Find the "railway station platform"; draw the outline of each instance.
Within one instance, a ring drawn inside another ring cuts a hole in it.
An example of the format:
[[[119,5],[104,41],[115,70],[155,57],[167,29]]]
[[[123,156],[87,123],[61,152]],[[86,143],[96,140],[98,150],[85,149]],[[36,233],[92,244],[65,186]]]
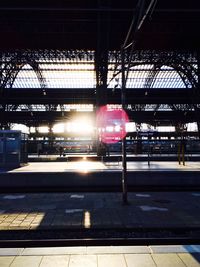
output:
[[[46,230],[70,230],[72,237],[77,234],[77,230],[84,230],[86,234],[93,234],[92,230],[112,230],[117,237],[119,233],[114,232],[119,230],[130,235],[129,230],[134,229],[140,230],[147,229],[159,230],[166,229],[174,229],[178,230],[183,229],[200,230],[200,191],[186,192],[128,192],[128,205],[122,205],[122,193],[90,193],[48,193],[0,194],[0,226],[1,234],[0,239],[3,238],[3,234],[9,230],[31,230],[35,231]],[[10,231],[11,235],[16,232]]]
[[[128,267],[137,266],[199,266],[199,250],[193,251],[189,250],[188,244],[196,244],[192,246],[199,249],[200,231],[200,191],[198,187],[200,177],[199,173],[200,169],[198,162],[187,162],[185,166],[180,165],[176,162],[149,162],[127,162],[129,189],[132,181],[134,185],[128,194],[128,205],[122,205],[122,195],[117,189],[114,193],[111,189],[116,186],[121,189],[121,162],[90,161],[84,158],[82,160],[67,162],[32,162],[25,166],[10,170],[1,170],[0,177],[1,190],[0,197],[0,247],[4,247],[7,240],[6,247],[12,248],[13,240],[18,242],[13,251],[18,251],[14,255],[5,248],[0,251],[0,267],[2,262],[2,266],[51,266],[48,261],[52,260],[52,266],[66,264],[70,266],[124,266]],[[63,250],[51,249],[45,249],[42,242],[44,238],[53,239],[67,238],[77,247],[70,250],[69,244],[63,243]],[[161,252],[151,249],[158,244],[186,244],[173,250],[169,247]],[[23,240],[29,240],[31,245],[38,247],[28,251]],[[97,244],[110,246],[104,247],[95,247],[92,252],[92,248],[94,238],[98,239]],[[146,245],[140,253],[137,249],[138,245]],[[112,248],[117,239],[120,246]],[[73,240],[82,239],[80,246]],[[102,186],[102,190],[96,190]],[[151,189],[157,187],[157,191]],[[38,246],[36,241],[40,240]],[[43,248],[39,249],[42,243]],[[87,242],[87,247],[83,246]],[[166,190],[170,188],[174,190]]]
[[[84,155],[81,160],[61,162],[31,162],[26,165],[19,168],[9,170],[1,169],[0,172],[0,192],[7,192],[11,191],[16,192],[23,191],[27,192],[64,191],[64,192],[71,191],[77,192],[78,191],[120,191],[121,187],[122,165],[121,161],[108,162],[88,160]],[[127,161],[127,181],[130,191],[140,190],[151,191],[158,190],[199,190],[200,186],[200,167],[199,162],[194,162],[190,161],[185,163],[185,166],[177,164],[179,162],[153,161],[145,161],[135,162]]]
[[[121,157],[122,158],[120,153],[110,153],[110,155],[104,156],[97,156],[96,153],[70,153],[72,154],[67,154],[64,156],[44,154],[38,156],[37,154],[29,154],[28,157],[28,161],[31,162],[65,162],[70,161],[68,162],[80,160],[84,157],[85,157],[90,161],[95,161],[112,162],[121,161]],[[178,160],[178,155],[176,154],[164,153],[166,154],[155,153],[145,154],[137,154],[127,153],[127,161],[130,162],[147,161],[149,156],[149,161],[168,161],[168,162],[172,161],[177,162]],[[185,160],[186,162],[190,161],[194,162],[196,161],[200,161],[200,157],[199,153],[186,153],[185,156]]]
[[[29,266],[38,267],[80,267],[104,267],[108,266],[113,267],[200,267],[200,247],[196,245],[192,245],[190,246],[133,246],[135,247],[130,246],[116,247],[112,246],[106,247],[76,247],[44,248],[18,248],[0,249],[0,266],[7,267],[25,267]]]
[[[32,266],[36,267],[57,266],[80,267],[84,266],[93,267],[142,267],[200,267],[200,259],[199,231],[200,221],[200,192],[132,192],[128,194],[129,204],[122,206],[121,193],[64,193],[0,194],[0,266],[19,267]],[[72,239],[83,238],[81,230],[85,230],[87,238],[83,243],[91,242],[91,245],[69,246],[65,245],[57,247],[49,246],[41,246],[41,239],[46,238],[50,240],[54,238],[65,238],[65,232],[72,243]],[[124,245],[105,245],[110,232],[114,241],[124,239]],[[93,236],[92,231],[97,239],[102,238],[101,245],[92,245]],[[34,245],[24,246],[24,240],[36,239]],[[175,243],[176,245],[155,245],[164,239],[168,244]],[[12,240],[17,240],[17,246],[12,247]],[[128,244],[135,239],[138,244],[132,245]],[[6,247],[2,241],[7,240]],[[169,230],[171,236],[166,236]],[[187,231],[189,236],[183,236]],[[182,239],[182,245],[178,245]]]

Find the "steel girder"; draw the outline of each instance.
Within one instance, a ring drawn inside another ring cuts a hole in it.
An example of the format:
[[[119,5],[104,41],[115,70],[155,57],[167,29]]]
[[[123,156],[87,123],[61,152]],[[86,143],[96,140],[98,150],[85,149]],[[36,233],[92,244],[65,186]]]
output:
[[[40,62],[42,61],[46,63],[53,62],[53,61],[60,62],[67,61],[68,63],[72,62],[73,63],[77,63],[77,61],[94,61],[94,51],[87,50],[81,49],[83,50],[71,50],[73,49],[67,50],[56,50],[50,49],[36,50],[24,49],[22,50],[5,51],[0,54],[3,56],[4,60],[9,61],[9,59],[14,58],[18,62],[20,62],[24,60],[26,63],[27,59],[27,58],[33,61]]]
[[[86,88],[82,89],[78,88],[56,88],[52,89],[46,88],[46,95],[41,95],[40,88],[15,88],[9,89],[7,88],[5,89],[7,96],[5,100],[2,96],[0,99],[0,105],[6,101],[8,105],[16,105],[21,104],[28,105],[34,104],[53,105],[76,104],[88,104],[95,105],[96,101],[96,92],[95,88]],[[176,105],[181,104],[193,106],[195,105],[198,106],[200,102],[200,96],[195,89],[189,88],[169,88],[171,89],[163,88],[154,88],[148,89],[128,88],[126,89],[127,99],[127,105],[141,104],[145,105],[150,104],[154,104],[158,105],[163,104],[174,105],[174,110]],[[121,104],[121,89],[116,88],[114,93],[112,89],[107,89],[107,104]],[[183,107],[177,106],[178,111]]]
[[[77,115],[77,116],[83,114],[82,112],[72,112],[67,111],[63,112],[59,111],[20,111],[16,112],[12,111],[0,111],[1,120],[1,124],[10,123],[20,123],[24,124],[28,126],[42,125],[49,125],[49,123],[63,122],[72,118],[72,116]],[[160,111],[154,111],[148,110],[150,111],[127,110],[130,121],[140,124],[141,123],[146,123],[152,125],[158,125],[162,124],[169,125],[176,125],[179,123],[185,124],[191,122],[196,122],[196,115],[194,111],[187,111],[186,113],[182,111],[171,111],[168,109]],[[95,112],[84,112],[84,115],[91,116],[93,119],[95,116]]]

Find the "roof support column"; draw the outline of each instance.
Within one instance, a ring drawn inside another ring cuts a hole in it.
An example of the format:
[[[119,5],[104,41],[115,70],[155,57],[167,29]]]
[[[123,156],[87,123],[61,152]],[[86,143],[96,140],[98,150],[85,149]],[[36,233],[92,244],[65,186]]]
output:
[[[96,109],[107,104],[107,84],[108,62],[108,52],[109,42],[110,20],[110,12],[106,11],[109,7],[109,1],[105,0],[98,0],[98,7],[101,11],[98,12],[97,25],[97,42],[95,54],[95,59],[96,81]],[[98,131],[96,132],[97,148],[97,154],[98,156],[102,156],[105,154],[103,150],[102,152],[101,145],[101,141],[99,140]],[[105,9],[106,12],[105,12],[101,10]]]
[[[97,44],[95,54],[95,58],[96,80],[96,101],[97,107],[107,104],[107,83],[108,61],[108,49],[109,43],[110,21],[110,12],[106,11],[109,7],[109,1],[103,0],[99,0],[98,5],[99,9],[105,9],[105,11],[107,12],[100,11],[98,12],[97,27]]]

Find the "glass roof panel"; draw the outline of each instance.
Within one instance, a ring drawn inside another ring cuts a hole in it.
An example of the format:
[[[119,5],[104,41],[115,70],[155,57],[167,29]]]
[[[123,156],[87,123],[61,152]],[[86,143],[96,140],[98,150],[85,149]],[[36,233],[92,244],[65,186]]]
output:
[[[40,88],[40,83],[35,71],[33,70],[31,66],[27,64],[28,65],[24,65],[20,71],[19,71],[15,80],[12,87],[15,88]]]
[[[159,69],[154,68],[154,65],[150,64],[146,64],[144,65],[138,65],[131,68],[128,75],[126,84],[126,88],[180,88],[184,88],[185,86],[184,82],[183,81],[177,71],[172,68],[167,66],[163,66]],[[108,88],[120,88],[122,82],[121,81],[121,73],[119,70],[118,72],[114,71],[114,67],[111,63],[109,67],[108,78]]]
[[[14,88],[38,88],[42,87],[51,88],[96,88],[96,81],[95,60],[94,51],[43,51],[40,55],[40,51],[28,51],[23,57],[19,57],[21,64],[29,62],[27,59],[29,57],[34,61],[24,65],[17,75],[13,85]],[[147,62],[144,65],[144,61],[137,59],[131,63],[131,67],[127,79],[126,88],[183,88],[185,85],[177,71],[170,67],[164,65],[160,68]],[[107,80],[108,88],[121,87],[121,68],[120,64],[116,69],[116,59],[114,56],[118,55],[115,50],[115,54],[109,53],[108,75]],[[5,56],[4,61],[8,63],[9,57]],[[194,64],[194,70],[196,68]]]
[[[61,51],[53,50],[51,51],[27,51],[23,54],[19,56],[17,63],[22,64],[25,62],[30,62],[30,65],[26,64],[19,72],[14,82],[13,87],[16,88],[38,88],[42,87],[51,88],[96,88],[96,77],[94,59],[94,51]],[[9,54],[4,54],[4,61],[7,63],[9,59]],[[16,56],[14,53],[12,57]]]
[[[162,66],[156,77],[155,81],[153,85],[154,88],[185,88],[185,85],[183,81],[177,71],[176,72],[173,68],[166,66]]]

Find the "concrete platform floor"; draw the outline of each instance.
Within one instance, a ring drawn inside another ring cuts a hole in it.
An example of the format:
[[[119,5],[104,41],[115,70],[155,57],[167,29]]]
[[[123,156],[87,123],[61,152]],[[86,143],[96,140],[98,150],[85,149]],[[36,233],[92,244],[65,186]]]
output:
[[[61,229],[130,229],[135,228],[139,229],[148,228],[158,229],[167,228],[195,228],[200,226],[200,192],[130,192],[128,196],[129,205],[122,205],[122,193],[50,193],[8,194],[0,194],[0,230],[20,230]]]
[[[130,205],[126,206],[121,205],[121,193],[57,193],[35,194],[0,194],[0,230],[12,230],[16,229],[21,230],[28,229],[36,231],[39,229],[59,229],[96,228],[100,227],[108,228],[151,227],[155,228],[162,227],[195,227],[200,225],[200,192],[150,192],[146,193],[142,192],[128,194]],[[185,267],[200,267],[200,245],[178,245],[176,246],[118,246],[84,247],[72,247],[42,248],[38,247],[32,248],[0,248],[0,267],[7,267],[87,267]]]
[[[80,161],[70,162],[32,162],[28,163],[28,165],[8,171],[9,172],[18,172],[16,173],[23,172],[63,172],[74,171],[81,172],[98,171],[121,170],[122,166],[121,162],[109,162],[105,163],[97,161],[89,161],[83,158],[84,159]],[[185,166],[177,164],[179,162],[150,162],[150,166],[146,160],[145,162],[127,162],[127,169],[130,171],[139,171],[143,170],[145,171],[152,170],[157,171],[155,170],[162,171],[200,171],[200,162],[186,162]],[[5,172],[3,169],[1,172]]]
[[[130,246],[118,247],[71,247],[49,248],[14,248],[0,249],[0,266],[3,267],[66,267],[142,267],[200,267],[200,246],[196,245],[191,245],[189,246],[144,246],[134,247]]]

